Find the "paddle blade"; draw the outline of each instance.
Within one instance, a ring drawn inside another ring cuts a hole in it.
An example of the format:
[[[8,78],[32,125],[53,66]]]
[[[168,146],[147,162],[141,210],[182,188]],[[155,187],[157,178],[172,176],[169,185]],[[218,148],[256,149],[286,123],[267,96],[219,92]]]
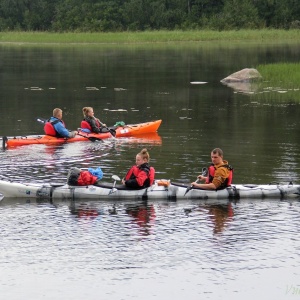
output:
[[[36,117],[36,121],[42,124],[45,124],[47,121],[47,119],[42,118],[38,117],[37,119]]]
[[[193,185],[192,185],[186,189],[184,196],[192,189],[193,189]],[[199,182],[199,178],[196,178],[198,179],[194,182],[198,183]]]
[[[109,129],[109,130],[113,137],[116,137],[116,131],[113,129]]]
[[[91,137],[87,137],[90,141],[94,142],[98,141],[102,141],[102,139],[101,138]]]
[[[114,179],[115,181],[119,181],[122,179],[118,178],[120,177],[116,175],[112,175],[112,179]]]
[[[191,186],[187,188],[184,194],[184,196],[194,187],[192,186]]]

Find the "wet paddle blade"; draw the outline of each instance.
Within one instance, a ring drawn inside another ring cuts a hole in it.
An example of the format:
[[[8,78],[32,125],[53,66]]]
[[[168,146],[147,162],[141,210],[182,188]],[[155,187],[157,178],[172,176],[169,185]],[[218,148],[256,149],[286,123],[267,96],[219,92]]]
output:
[[[191,186],[187,188],[184,194],[184,196],[193,188],[192,184]]]
[[[186,189],[184,196],[192,189],[193,189],[193,185],[192,185]],[[196,178],[198,179],[194,182],[198,183],[199,182],[199,178]]]

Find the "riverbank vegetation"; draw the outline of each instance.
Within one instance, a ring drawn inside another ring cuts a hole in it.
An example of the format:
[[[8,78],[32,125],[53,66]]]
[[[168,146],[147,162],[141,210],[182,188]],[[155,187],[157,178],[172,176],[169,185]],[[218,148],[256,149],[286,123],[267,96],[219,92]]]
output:
[[[275,82],[278,84],[283,85],[286,87],[291,88],[300,87],[300,63],[274,63],[272,64],[259,65],[258,64],[257,69],[263,77],[264,81],[269,82]]]
[[[284,41],[295,42],[300,40],[300,30],[283,30],[266,29],[262,30],[234,30],[226,31],[196,30],[184,31],[180,30],[168,31],[163,30],[159,31],[127,32],[105,33],[80,33],[70,32],[66,33],[44,32],[19,32],[15,31],[11,32],[0,32],[0,42],[5,43],[57,43],[61,44],[76,43],[116,43],[120,44],[141,43],[153,43],[176,42],[206,42],[210,41],[239,42],[243,41],[248,42],[265,42],[280,43]]]
[[[272,28],[277,29],[300,29],[300,1],[290,0],[271,1],[265,0],[256,1],[252,0],[141,0],[39,0],[32,1],[24,0],[2,1],[0,3],[0,31],[40,31],[63,32],[113,32],[167,30],[214,30],[221,31],[228,30]]]
[[[275,63],[271,64],[258,65],[257,69],[263,77],[263,81],[260,85],[259,90],[264,92],[262,95],[260,92],[260,98],[263,95],[263,99],[267,99],[270,97],[272,99],[276,99],[276,97],[274,98],[274,91],[277,95],[277,98],[282,99],[290,100],[292,99],[296,99],[300,100],[300,83],[300,75],[299,71],[300,67],[300,63]],[[271,96],[266,93],[266,92],[270,93],[272,91]]]

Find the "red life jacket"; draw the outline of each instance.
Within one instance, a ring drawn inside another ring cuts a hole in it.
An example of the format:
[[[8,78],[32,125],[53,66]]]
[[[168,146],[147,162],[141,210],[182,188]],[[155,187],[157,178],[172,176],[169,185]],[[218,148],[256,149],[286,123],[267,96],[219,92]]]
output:
[[[58,123],[58,122],[62,122],[64,125],[64,123],[61,119],[61,121],[57,119],[58,120],[50,121],[49,120],[45,123],[44,127],[44,131],[46,135],[55,136],[53,137],[57,136],[57,133],[54,127],[54,125]]]
[[[81,120],[81,128],[86,129],[90,129],[88,130],[92,131],[92,127],[91,126],[87,121],[83,120],[82,122]]]
[[[82,120],[81,123],[81,128],[85,129],[89,129],[92,133],[92,128],[88,121],[84,120]],[[101,124],[97,121],[99,120],[96,120],[96,124],[98,128],[101,128]]]
[[[79,176],[77,180],[77,185],[82,186],[89,185],[93,185],[98,179],[97,177],[93,175],[88,171],[81,171]]]
[[[137,179],[135,178],[139,177],[139,173],[143,171],[144,172],[147,174],[147,177],[143,183],[144,184],[138,183],[140,182],[136,181],[139,186],[142,187],[147,187],[151,186],[154,182],[155,174],[155,169],[152,167],[148,167],[149,169],[142,169],[136,166],[133,166],[128,172],[125,177],[125,180],[133,179]],[[149,170],[149,172],[147,171]]]
[[[154,183],[155,173],[155,169],[152,167],[150,167],[150,171],[148,177],[150,182],[150,186]]]
[[[231,185],[232,184],[233,176],[233,170],[232,166],[228,165],[229,164],[225,164],[220,166],[217,168],[223,167],[227,168],[230,172],[229,176],[228,177],[225,181],[218,189],[222,189],[227,187]],[[216,168],[212,163],[208,168],[208,177],[207,175],[206,183],[211,183],[213,180]]]

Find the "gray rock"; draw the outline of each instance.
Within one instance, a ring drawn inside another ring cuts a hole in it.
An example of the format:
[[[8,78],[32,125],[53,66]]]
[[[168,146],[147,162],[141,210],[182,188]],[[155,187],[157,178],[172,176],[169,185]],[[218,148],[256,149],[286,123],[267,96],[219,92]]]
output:
[[[225,84],[229,83],[238,82],[249,82],[262,79],[262,77],[261,75],[256,69],[252,68],[246,68],[236,72],[221,80],[221,82]]]

